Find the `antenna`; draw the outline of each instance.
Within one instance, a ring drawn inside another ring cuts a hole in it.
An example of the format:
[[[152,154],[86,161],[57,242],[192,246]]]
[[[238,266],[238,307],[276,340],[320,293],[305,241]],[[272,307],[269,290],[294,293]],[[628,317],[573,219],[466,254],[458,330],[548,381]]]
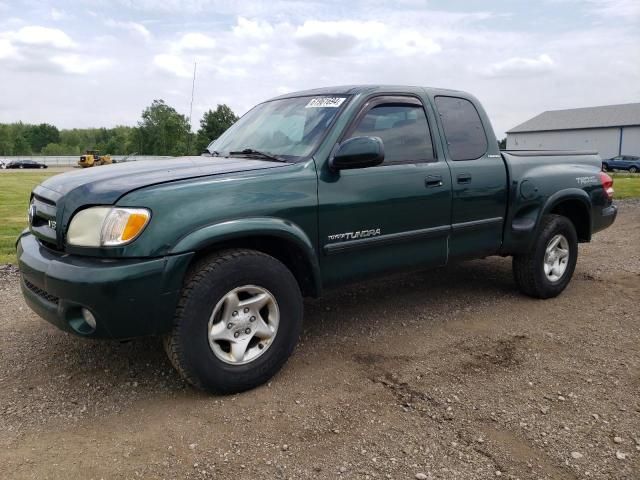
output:
[[[188,140],[187,144],[188,148],[188,154],[190,151],[191,136],[192,122],[192,116],[193,104],[195,85],[196,74],[197,62],[194,61],[194,68],[193,73],[192,86],[191,99],[190,104],[189,119],[188,123],[189,123]]]

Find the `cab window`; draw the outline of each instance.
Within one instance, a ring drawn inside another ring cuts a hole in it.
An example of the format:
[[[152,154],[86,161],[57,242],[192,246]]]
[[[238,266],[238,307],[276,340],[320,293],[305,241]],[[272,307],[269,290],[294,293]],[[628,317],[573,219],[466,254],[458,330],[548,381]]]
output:
[[[382,138],[385,154],[384,164],[426,162],[435,160],[427,119],[422,106],[410,104],[386,104],[382,103],[369,109],[359,121],[349,137],[372,136]]]
[[[455,161],[478,159],[486,153],[488,145],[485,131],[481,119],[475,107],[470,101],[461,98],[444,96],[437,96],[435,100],[436,106],[441,119],[449,152],[450,158]]]

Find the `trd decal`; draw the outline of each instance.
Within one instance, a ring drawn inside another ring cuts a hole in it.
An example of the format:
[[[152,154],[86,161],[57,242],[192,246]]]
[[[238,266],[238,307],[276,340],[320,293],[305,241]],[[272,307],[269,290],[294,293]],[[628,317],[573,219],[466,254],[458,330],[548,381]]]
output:
[[[599,182],[596,176],[584,176],[582,177],[576,177],[576,181],[581,185],[598,184]]]

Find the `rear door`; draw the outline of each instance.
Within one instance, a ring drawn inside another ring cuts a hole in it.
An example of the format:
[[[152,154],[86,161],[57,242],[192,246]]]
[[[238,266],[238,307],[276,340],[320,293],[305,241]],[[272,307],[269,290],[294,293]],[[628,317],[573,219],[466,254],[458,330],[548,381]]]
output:
[[[385,151],[385,162],[377,167],[331,172],[325,164],[320,173],[318,189],[320,246],[322,251],[321,267],[326,285],[335,285],[383,271],[428,265],[443,265],[447,259],[447,236],[450,228],[451,200],[451,184],[448,166],[444,160],[436,158],[430,126],[435,123],[434,113],[417,96],[376,96],[366,102],[344,134],[342,140],[359,136],[376,136],[382,139]]]
[[[623,156],[617,156],[612,158],[610,162],[608,162],[610,167],[613,168],[624,168],[623,160]]]
[[[638,166],[640,162],[638,158],[639,157],[630,156],[624,156],[625,171],[626,170],[630,170],[634,168],[638,171]]]
[[[503,225],[507,202],[507,177],[506,168],[497,146],[489,144],[491,137],[485,130],[480,114],[475,106],[469,99],[452,96],[436,96],[434,99],[440,120],[447,159],[451,170],[453,197],[452,204],[452,228],[449,249],[449,257],[474,257],[496,253],[501,246]]]

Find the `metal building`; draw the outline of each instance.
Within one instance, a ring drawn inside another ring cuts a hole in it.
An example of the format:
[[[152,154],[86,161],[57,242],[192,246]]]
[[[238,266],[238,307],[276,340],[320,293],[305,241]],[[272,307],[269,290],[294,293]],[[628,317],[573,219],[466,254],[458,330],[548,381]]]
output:
[[[625,104],[551,111],[547,111],[507,131],[507,149],[549,149],[597,151],[603,159],[626,154],[640,156],[640,103]]]

